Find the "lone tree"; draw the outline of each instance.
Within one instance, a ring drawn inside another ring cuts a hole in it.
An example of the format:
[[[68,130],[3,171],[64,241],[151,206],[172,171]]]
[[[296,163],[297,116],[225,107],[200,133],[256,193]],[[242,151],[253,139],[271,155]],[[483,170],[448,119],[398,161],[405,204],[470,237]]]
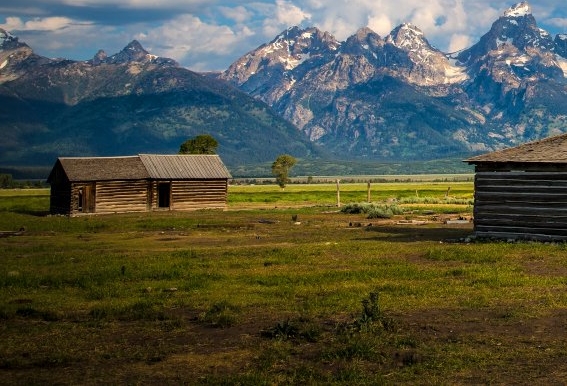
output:
[[[196,138],[191,138],[182,143],[180,147],[179,154],[215,154],[218,143],[215,138],[208,134],[204,134],[194,137]]]
[[[290,155],[284,154],[277,157],[277,159],[273,162],[272,167],[272,174],[276,177],[276,181],[281,188],[283,189],[289,181],[289,172],[292,167],[297,163],[296,159]]]

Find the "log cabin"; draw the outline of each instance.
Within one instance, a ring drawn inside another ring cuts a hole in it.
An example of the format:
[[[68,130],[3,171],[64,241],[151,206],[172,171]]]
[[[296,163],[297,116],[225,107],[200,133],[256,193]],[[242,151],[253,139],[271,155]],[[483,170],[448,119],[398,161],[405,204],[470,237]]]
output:
[[[470,158],[464,161],[475,166],[474,197],[474,232],[477,237],[504,239],[551,240],[556,241],[567,240],[567,134],[563,134]]]
[[[58,158],[47,180],[51,184],[50,205],[50,213],[74,216],[89,214],[99,214],[169,210],[193,210],[210,208],[225,209],[227,204],[228,179],[232,177],[218,155],[167,155],[141,154],[136,156],[102,157],[62,157]]]

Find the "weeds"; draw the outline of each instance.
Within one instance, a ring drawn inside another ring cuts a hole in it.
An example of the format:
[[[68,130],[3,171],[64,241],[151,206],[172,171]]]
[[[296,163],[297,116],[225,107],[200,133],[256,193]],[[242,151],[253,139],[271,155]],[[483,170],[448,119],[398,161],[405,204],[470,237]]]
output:
[[[231,305],[225,301],[213,304],[208,310],[200,314],[198,319],[201,323],[206,325],[210,327],[221,328],[227,328],[232,326],[236,324],[238,319],[237,317],[238,307]]]
[[[368,297],[362,300],[362,310],[360,315],[352,324],[349,328],[359,331],[367,331],[369,332],[381,330],[392,330],[394,326],[393,320],[382,313],[379,301],[379,296],[378,292],[370,292]]]
[[[293,324],[288,320],[282,321],[284,322],[279,322],[273,327],[269,329],[261,331],[261,336],[272,339],[280,339],[285,340],[290,339],[297,338],[299,334],[299,328]]]
[[[285,321],[281,321],[271,328],[261,331],[261,335],[266,338],[272,339],[285,340],[302,339],[311,342],[316,342],[321,334],[321,328],[318,326],[305,319],[293,320],[286,319]]]
[[[404,213],[402,209],[396,205],[381,204],[371,203],[350,203],[342,207],[341,212],[348,214],[366,214],[368,219],[383,218],[390,218],[395,215],[399,215]]]

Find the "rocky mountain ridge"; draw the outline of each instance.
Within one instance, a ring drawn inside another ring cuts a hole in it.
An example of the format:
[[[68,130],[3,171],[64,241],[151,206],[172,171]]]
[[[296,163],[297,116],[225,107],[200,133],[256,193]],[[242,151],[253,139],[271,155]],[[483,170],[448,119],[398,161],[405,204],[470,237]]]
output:
[[[110,56],[100,50],[90,60],[80,61],[47,58],[36,55],[30,47],[5,31],[0,30],[0,132],[5,140],[0,145],[0,165],[51,165],[58,155],[115,155],[145,152],[176,152],[180,143],[191,136],[209,132],[220,141],[219,152],[229,167],[271,162],[278,154],[288,153],[300,158],[324,158],[338,161],[407,162],[464,157],[567,131],[567,35],[552,36],[538,27],[528,4],[524,2],[507,9],[476,44],[457,53],[444,53],[432,46],[418,27],[407,23],[399,25],[383,38],[367,27],[362,28],[343,42],[316,28],[290,27],[271,41],[244,55],[220,75],[198,74],[180,67],[174,60],[154,56],[134,40],[120,52]]]
[[[4,139],[0,143],[0,167],[9,170],[30,166],[51,167],[58,156],[88,156],[123,155],[143,153],[176,153],[181,143],[191,137],[205,133],[212,134],[219,142],[219,153],[231,168],[253,163],[270,162],[284,151],[299,157],[318,157],[321,151],[293,126],[275,114],[268,106],[222,81],[215,80],[180,67],[175,61],[150,54],[135,40],[118,53],[110,56],[100,50],[92,59],[85,61],[46,58],[36,55],[30,47],[5,31],[0,30],[0,133]]]
[[[554,40],[546,31],[539,28],[526,1],[510,7],[475,45],[456,53],[444,53],[431,46],[419,27],[403,23],[384,38],[364,27],[344,42],[339,42],[330,35],[315,28],[290,28],[272,41],[246,54],[229,67],[220,77],[273,107],[278,113],[298,127],[313,141],[321,145],[338,157],[389,160],[432,158],[452,154],[488,151],[567,131],[567,90],[566,85],[567,63],[567,35],[557,35]],[[300,41],[304,43],[300,52],[275,47],[292,47]],[[285,66],[292,58],[295,65]],[[310,50],[312,44],[318,50]]]

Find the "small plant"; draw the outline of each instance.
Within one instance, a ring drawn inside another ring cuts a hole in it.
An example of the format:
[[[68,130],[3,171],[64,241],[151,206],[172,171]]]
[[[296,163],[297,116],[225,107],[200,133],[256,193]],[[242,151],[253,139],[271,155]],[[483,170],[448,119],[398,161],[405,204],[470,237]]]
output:
[[[284,340],[296,338],[299,334],[299,328],[291,323],[288,319],[282,322],[278,322],[274,327],[262,331],[261,334],[262,336],[273,339],[279,339]]]
[[[362,312],[359,318],[354,323],[354,327],[358,330],[370,330],[377,327],[381,329],[385,329],[390,330],[393,326],[393,322],[382,313],[379,302],[379,296],[377,292],[370,292],[369,296],[362,300]]]
[[[378,292],[370,292],[369,297],[362,300],[363,311],[360,319],[366,320],[373,321],[380,317],[381,313],[380,306],[378,300]]]
[[[297,321],[293,321],[287,320],[278,322],[275,326],[269,329],[261,331],[261,335],[266,338],[283,340],[296,339],[303,339],[309,342],[316,342],[321,334],[320,327],[305,320],[301,319]]]
[[[199,317],[199,321],[212,327],[219,328],[225,328],[233,326],[237,320],[235,313],[237,310],[237,308],[224,301],[217,303],[213,304],[210,309],[202,313]]]

